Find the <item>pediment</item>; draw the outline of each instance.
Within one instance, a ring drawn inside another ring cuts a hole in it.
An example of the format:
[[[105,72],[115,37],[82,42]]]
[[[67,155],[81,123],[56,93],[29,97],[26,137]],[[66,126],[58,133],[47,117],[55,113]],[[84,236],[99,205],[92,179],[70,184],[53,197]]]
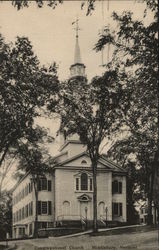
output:
[[[83,194],[79,196],[78,195],[77,199],[82,202],[88,202],[92,200],[92,199],[89,195],[85,194]]]
[[[73,168],[88,169],[90,168],[91,170],[91,166],[92,166],[90,158],[87,152],[83,152],[83,153],[77,155],[73,157],[63,161],[59,164],[57,165],[60,167]],[[104,157],[100,157],[98,163],[97,168],[102,170],[113,171],[117,171],[115,172],[121,171],[119,172],[124,172],[121,167],[117,166],[115,163],[111,162]]]
[[[66,166],[72,166],[85,167],[83,168],[87,167],[91,167],[91,162],[90,158],[86,155],[81,155],[81,156],[68,162],[65,164],[63,165]]]

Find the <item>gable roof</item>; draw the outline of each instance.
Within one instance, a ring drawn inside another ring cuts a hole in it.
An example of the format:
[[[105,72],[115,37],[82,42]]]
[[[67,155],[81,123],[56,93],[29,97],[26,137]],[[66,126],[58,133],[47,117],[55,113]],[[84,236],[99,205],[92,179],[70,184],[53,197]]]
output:
[[[113,172],[120,172],[124,173],[128,172],[117,164],[107,159],[105,156],[101,155],[98,161],[98,163],[102,164],[106,169],[108,169]],[[86,156],[90,158],[88,152],[86,151],[84,152],[83,152],[68,159],[62,161],[54,165],[53,168],[63,166],[66,164],[70,163],[82,157],[82,156]]]

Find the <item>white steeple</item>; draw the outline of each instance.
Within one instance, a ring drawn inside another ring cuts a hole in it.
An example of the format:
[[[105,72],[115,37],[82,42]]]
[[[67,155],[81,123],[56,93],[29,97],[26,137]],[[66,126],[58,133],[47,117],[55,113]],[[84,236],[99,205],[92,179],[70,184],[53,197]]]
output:
[[[81,64],[82,63],[81,58],[80,49],[78,40],[78,36],[76,36],[75,52],[74,57],[74,64],[80,63]]]
[[[76,21],[72,24],[76,23],[76,29],[75,27],[76,33],[76,40],[75,45],[74,62],[75,63],[70,66],[70,72],[71,78],[74,77],[83,76],[81,77],[86,77],[85,72],[85,65],[82,63],[80,50],[79,41],[79,37],[78,32],[80,29],[78,23],[78,19],[76,19]]]

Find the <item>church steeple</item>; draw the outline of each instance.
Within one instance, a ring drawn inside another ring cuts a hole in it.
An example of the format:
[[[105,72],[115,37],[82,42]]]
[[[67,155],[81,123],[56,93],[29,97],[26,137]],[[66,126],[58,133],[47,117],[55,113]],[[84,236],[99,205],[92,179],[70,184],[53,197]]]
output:
[[[75,49],[74,58],[74,62],[70,67],[70,72],[71,78],[74,77],[79,77],[77,76],[85,77],[86,79],[85,70],[85,65],[82,63],[80,50],[79,41],[79,37],[78,32],[80,29],[78,23],[78,19],[76,19],[76,21],[72,24],[76,23],[76,29],[75,27],[76,32],[76,36]]]
[[[81,57],[79,44],[78,40],[78,36],[76,36],[75,50],[74,59],[74,64],[80,63],[81,65],[82,62]]]

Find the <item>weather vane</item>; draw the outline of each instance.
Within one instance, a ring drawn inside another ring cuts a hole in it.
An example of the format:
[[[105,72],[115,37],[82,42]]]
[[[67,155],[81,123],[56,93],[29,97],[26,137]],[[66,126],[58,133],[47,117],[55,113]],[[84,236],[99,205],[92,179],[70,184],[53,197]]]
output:
[[[76,24],[76,27],[74,28],[76,31],[76,38],[78,38],[78,31],[82,29],[79,28],[79,23],[78,22],[79,20],[77,16],[76,21],[72,22],[72,25]]]

